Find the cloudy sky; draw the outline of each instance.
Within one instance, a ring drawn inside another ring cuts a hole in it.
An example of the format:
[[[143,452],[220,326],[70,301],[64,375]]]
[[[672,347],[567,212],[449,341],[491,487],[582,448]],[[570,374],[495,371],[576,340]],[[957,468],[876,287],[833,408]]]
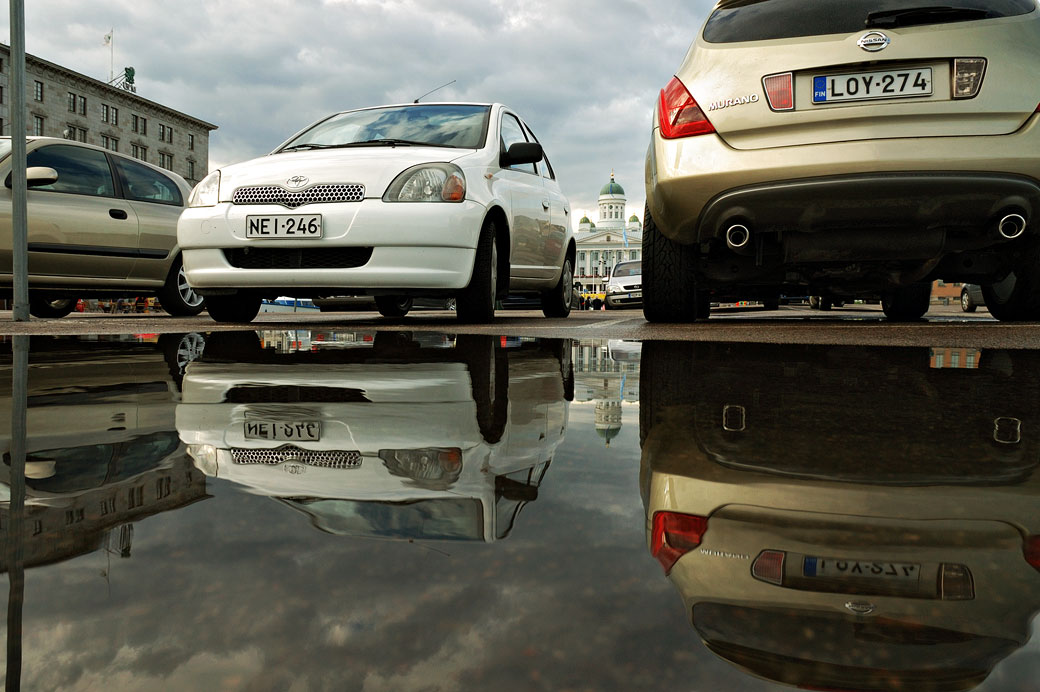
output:
[[[678,66],[714,0],[457,0],[451,3],[425,3],[414,0],[182,0],[175,4],[126,0],[86,3],[76,0],[35,0],[26,3],[26,46],[29,53],[105,81],[109,77],[110,55],[102,37],[114,28],[115,68],[135,66],[139,94],[220,126],[211,136],[210,168],[264,154],[300,128],[329,113],[350,108],[411,100],[453,79],[457,83],[435,94],[442,100],[502,101],[519,110],[544,143],[573,208],[595,218],[597,194],[613,170],[628,194],[629,214],[643,215],[643,165],[654,99]],[[4,40],[9,36],[8,12],[1,16]]]

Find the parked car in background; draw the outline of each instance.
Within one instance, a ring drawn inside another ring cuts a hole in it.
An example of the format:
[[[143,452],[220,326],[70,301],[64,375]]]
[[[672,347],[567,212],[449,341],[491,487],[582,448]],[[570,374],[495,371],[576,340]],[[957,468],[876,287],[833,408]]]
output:
[[[980,283],[991,313],[1000,320],[1040,320],[1040,160],[1040,95],[1020,85],[1033,83],[1040,33],[1040,13],[1036,0],[962,0],[946,3],[879,3],[874,0],[724,0],[717,3],[673,79],[661,90],[646,164],[647,206],[643,238],[644,314],[652,322],[687,321],[707,317],[709,301],[768,300],[798,287],[800,293],[851,300],[880,294],[885,315],[892,320],[916,320],[928,310],[932,280]]]
[[[607,287],[605,302],[607,309],[626,307],[638,307],[642,305],[642,276],[641,261],[636,260],[618,263],[612,268]]]
[[[962,311],[967,312],[975,312],[979,306],[985,306],[985,298],[979,285],[975,284],[963,284],[960,296],[960,303]]]
[[[79,298],[111,298],[155,295],[166,312],[178,316],[199,314],[204,308],[203,299],[187,283],[176,238],[177,221],[191,188],[175,173],[92,145],[55,138],[32,137],[27,140],[29,313],[37,317],[62,317],[73,311]],[[0,136],[0,179],[5,180],[0,192],[0,294],[11,296],[13,286],[11,160],[11,138]]]
[[[185,265],[190,284],[209,299],[210,315],[219,322],[252,321],[263,298],[284,294],[312,298],[347,295],[373,295],[381,315],[398,318],[407,313],[402,298],[455,298],[460,321],[487,322],[493,318],[497,298],[511,292],[537,295],[546,316],[565,317],[571,310],[575,247],[570,222],[570,208],[539,141],[518,115],[501,104],[424,103],[375,107],[335,114],[301,131],[267,156],[215,171],[197,185],[179,224],[179,238],[186,248]]]

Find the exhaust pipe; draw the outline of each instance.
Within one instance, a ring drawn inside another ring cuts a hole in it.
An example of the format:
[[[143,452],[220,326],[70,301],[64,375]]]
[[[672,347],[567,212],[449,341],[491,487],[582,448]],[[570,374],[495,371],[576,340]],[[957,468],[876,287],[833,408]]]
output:
[[[732,251],[742,254],[747,254],[750,250],[751,231],[744,224],[732,224],[727,229],[725,233],[725,237],[727,245]]]
[[[1003,238],[1010,239],[1014,239],[1022,235],[1026,229],[1027,221],[1022,215],[1016,213],[1012,213],[1004,216],[1000,221],[998,225],[998,231]]]

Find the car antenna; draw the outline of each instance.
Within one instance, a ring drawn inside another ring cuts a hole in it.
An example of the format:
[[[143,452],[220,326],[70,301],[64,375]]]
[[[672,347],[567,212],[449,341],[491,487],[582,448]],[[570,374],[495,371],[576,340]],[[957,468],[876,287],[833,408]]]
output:
[[[458,80],[453,80],[435,89],[428,92],[417,98],[413,102],[413,104],[418,104],[422,98],[424,98],[437,91],[453,84]]]

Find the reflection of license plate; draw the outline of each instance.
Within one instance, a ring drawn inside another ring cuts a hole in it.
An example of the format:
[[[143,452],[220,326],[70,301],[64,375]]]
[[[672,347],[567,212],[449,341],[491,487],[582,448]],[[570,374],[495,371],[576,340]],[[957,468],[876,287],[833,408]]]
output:
[[[803,576],[808,577],[828,578],[875,579],[893,581],[915,581],[919,578],[920,568],[919,564],[881,561],[864,561],[825,557],[806,556],[803,562]]]
[[[244,422],[244,438],[253,439],[279,441],[321,441],[321,421],[262,421],[253,420]]]
[[[316,239],[322,237],[322,215],[273,215],[271,216],[246,216],[246,237],[258,239],[290,238],[295,239]]]
[[[822,103],[927,96],[932,94],[932,68],[909,68],[903,70],[818,76],[813,77],[813,103]]]

